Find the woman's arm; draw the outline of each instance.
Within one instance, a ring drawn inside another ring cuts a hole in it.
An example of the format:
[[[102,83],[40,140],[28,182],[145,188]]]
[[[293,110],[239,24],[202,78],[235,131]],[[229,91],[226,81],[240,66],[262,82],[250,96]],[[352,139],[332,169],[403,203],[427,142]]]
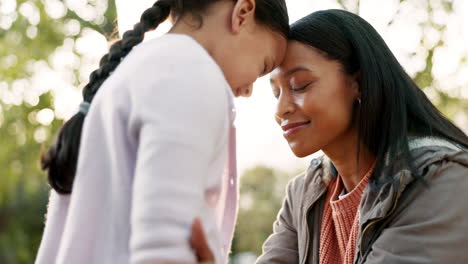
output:
[[[298,240],[295,226],[293,222],[293,205],[291,193],[293,192],[294,181],[291,181],[287,187],[287,192],[282,207],[279,212],[276,220],[273,225],[273,232],[266,241],[263,246],[263,254],[257,259],[256,264],[297,264],[299,259],[298,252],[298,246],[297,242]]]
[[[256,264],[289,264],[298,264],[298,251],[296,230],[295,230],[292,219],[292,204],[290,195],[293,183],[291,181],[287,188],[287,194],[273,227],[274,231],[266,241],[263,246],[263,253],[256,262]],[[203,236],[202,226],[194,224],[192,230],[192,235],[191,244],[197,255],[200,262],[209,261],[212,259],[212,254],[206,242],[206,240],[199,238]]]
[[[256,264],[289,264],[298,264],[298,258],[297,239],[296,232],[292,225],[291,203],[288,194],[283,203],[283,205],[274,224],[274,232],[267,240],[263,246],[263,253],[256,262]],[[198,261],[202,263],[209,263],[210,259],[213,259],[212,254],[205,240],[199,238],[203,236],[202,226],[193,224],[191,244],[198,257]],[[173,263],[165,263],[169,264]]]
[[[198,264],[213,264],[215,260],[214,256],[211,250],[208,245],[204,232],[203,228],[199,219],[195,219],[192,225],[192,231],[190,240],[190,244],[194,252],[197,257]],[[191,263],[169,262],[163,262],[162,264],[197,264],[195,263]]]

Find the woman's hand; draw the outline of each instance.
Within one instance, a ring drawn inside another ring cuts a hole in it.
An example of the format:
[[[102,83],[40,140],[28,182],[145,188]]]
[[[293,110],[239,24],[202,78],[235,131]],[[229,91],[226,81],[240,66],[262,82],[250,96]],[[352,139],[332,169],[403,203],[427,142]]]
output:
[[[197,217],[192,224],[192,230],[191,228],[192,233],[190,239],[190,243],[193,250],[197,257],[197,263],[193,263],[171,262],[159,262],[156,264],[214,264],[214,256],[207,243],[204,232],[203,228],[199,219]]]
[[[208,245],[207,241],[206,240],[203,228],[199,219],[195,219],[192,225],[192,234],[190,240],[190,244],[196,255],[199,263],[208,264],[214,264],[214,256]]]

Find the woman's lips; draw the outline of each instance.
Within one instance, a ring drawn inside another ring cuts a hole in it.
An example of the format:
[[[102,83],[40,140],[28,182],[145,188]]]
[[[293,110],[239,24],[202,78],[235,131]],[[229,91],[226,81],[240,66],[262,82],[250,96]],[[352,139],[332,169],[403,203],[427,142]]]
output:
[[[307,121],[303,122],[298,122],[289,124],[282,126],[283,132],[284,137],[289,137],[291,136],[303,128],[309,125],[310,123],[310,121]]]

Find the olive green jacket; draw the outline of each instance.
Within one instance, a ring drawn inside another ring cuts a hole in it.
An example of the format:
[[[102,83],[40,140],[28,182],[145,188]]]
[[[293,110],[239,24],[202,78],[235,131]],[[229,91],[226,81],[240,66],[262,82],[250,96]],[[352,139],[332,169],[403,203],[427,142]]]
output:
[[[415,180],[407,170],[402,170],[393,176],[399,184],[386,183],[377,191],[372,191],[368,186],[364,192],[359,209],[360,225],[354,263],[370,264],[379,263],[405,264],[414,263],[468,263],[468,152],[444,140],[433,138],[418,138],[410,142],[411,153],[414,158],[414,164],[428,185],[419,180]],[[321,222],[327,188],[330,179],[334,177],[329,160],[325,157],[311,160],[311,165],[304,174],[300,175],[289,182],[284,202],[273,227],[273,232],[263,245],[263,253],[255,263],[260,264],[318,264]]]

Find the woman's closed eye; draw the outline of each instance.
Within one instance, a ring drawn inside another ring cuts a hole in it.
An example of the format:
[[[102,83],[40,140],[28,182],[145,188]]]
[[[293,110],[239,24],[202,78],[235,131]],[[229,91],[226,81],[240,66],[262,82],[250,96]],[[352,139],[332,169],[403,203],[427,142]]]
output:
[[[306,88],[307,88],[314,82],[310,82],[306,84],[301,86],[292,86],[291,89],[293,92],[302,92],[306,90]],[[298,88],[295,88],[296,87]]]

